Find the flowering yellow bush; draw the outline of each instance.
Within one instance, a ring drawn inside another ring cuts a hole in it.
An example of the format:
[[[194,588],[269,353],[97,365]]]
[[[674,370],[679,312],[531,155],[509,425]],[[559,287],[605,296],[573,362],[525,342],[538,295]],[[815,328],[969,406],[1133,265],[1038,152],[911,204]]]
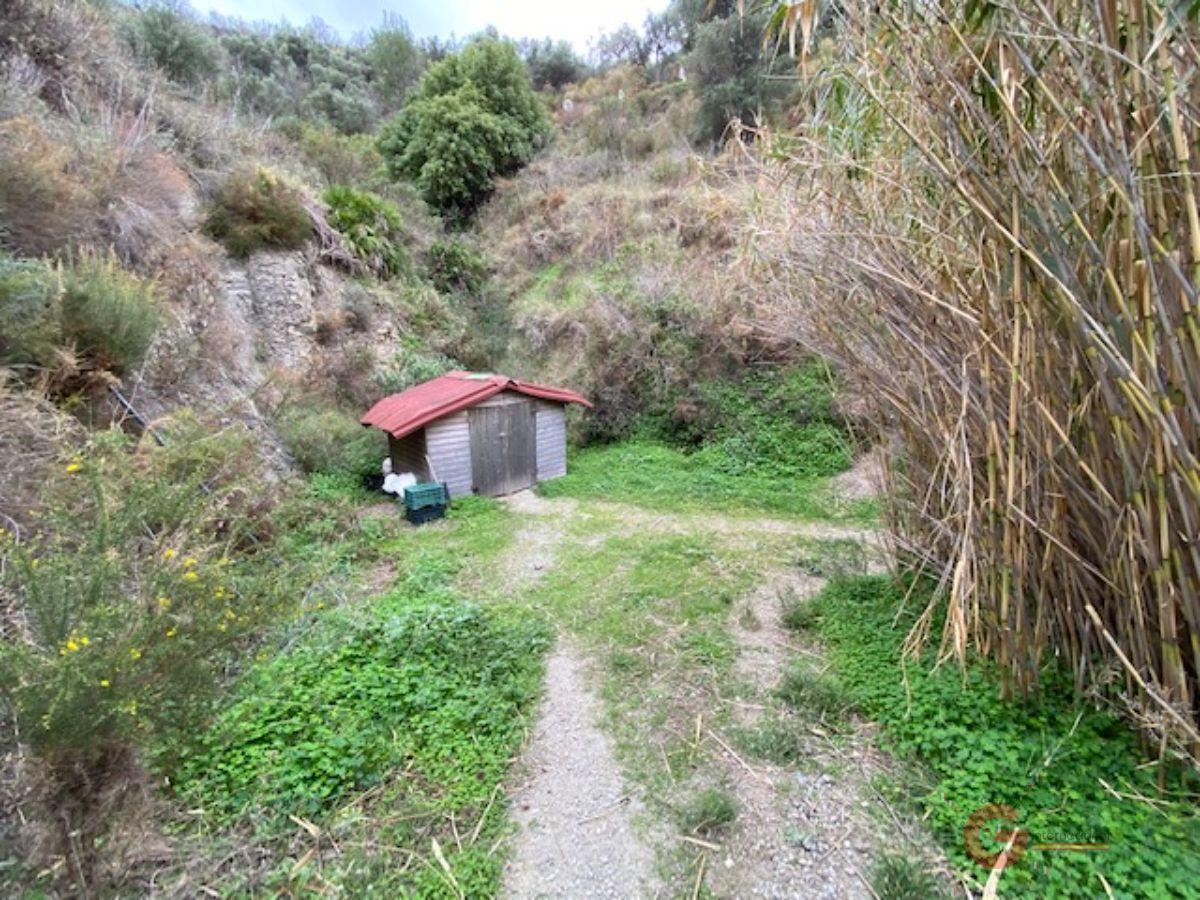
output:
[[[0,699],[10,707],[24,741],[37,753],[51,755],[125,742],[144,743],[187,728],[200,716],[225,661],[249,631],[258,629],[277,612],[287,597],[261,535],[269,524],[238,504],[254,494],[244,488],[258,474],[244,436],[230,430],[216,439],[191,421],[178,424],[166,447],[136,446],[120,432],[105,433],[60,468],[62,482],[45,486],[45,513],[36,533],[18,542],[8,531],[0,531],[1,590],[14,594],[23,613],[20,632],[0,645]]]

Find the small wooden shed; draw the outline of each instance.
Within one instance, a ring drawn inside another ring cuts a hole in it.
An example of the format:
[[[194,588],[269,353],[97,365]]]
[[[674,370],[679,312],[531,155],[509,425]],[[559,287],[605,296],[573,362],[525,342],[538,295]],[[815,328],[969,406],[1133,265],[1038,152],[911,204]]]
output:
[[[592,405],[580,395],[565,389],[524,382],[501,375],[454,371],[378,401],[361,419],[362,425],[380,428],[389,435],[389,453],[394,474],[413,473],[419,481],[444,481],[452,497],[472,493],[495,496],[511,493],[566,473],[566,404]]]

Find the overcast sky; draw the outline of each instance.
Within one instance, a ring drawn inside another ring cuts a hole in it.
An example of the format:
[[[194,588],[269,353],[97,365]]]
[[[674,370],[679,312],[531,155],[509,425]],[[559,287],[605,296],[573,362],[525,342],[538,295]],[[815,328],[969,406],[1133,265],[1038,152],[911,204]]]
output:
[[[603,0],[587,3],[576,0],[395,0],[390,2],[370,0],[192,0],[193,7],[202,14],[212,11],[250,21],[278,22],[285,20],[301,26],[316,15],[347,38],[381,24],[385,10],[403,17],[417,37],[464,37],[491,25],[507,36],[564,39],[570,41],[580,53],[586,52],[590,40],[625,23],[640,26],[648,12],[664,9],[668,0]]]

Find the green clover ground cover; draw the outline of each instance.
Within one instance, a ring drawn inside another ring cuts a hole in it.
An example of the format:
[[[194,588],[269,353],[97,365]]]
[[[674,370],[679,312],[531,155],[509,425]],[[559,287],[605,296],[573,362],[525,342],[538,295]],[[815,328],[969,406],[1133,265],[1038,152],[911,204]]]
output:
[[[901,644],[921,603],[910,598],[905,615],[894,621],[904,593],[888,578],[859,577],[833,580],[818,599],[819,626],[839,676],[862,712],[883,724],[891,750],[923,764],[932,780],[916,799],[950,858],[963,871],[982,882],[988,873],[966,856],[962,832],[970,813],[988,803],[1007,803],[1019,812],[1019,825],[1029,831],[1031,842],[1096,842],[1110,845],[1104,852],[1056,852],[1032,849],[1002,875],[1003,896],[1105,896],[1104,878],[1117,897],[1195,897],[1200,891],[1200,821],[1195,808],[1195,779],[1168,773],[1165,794],[1156,787],[1157,769],[1139,754],[1130,729],[1111,716],[1073,702],[1069,686],[1058,681],[1044,685],[1041,695],[1024,703],[998,700],[995,679],[983,663],[972,663],[964,678],[954,665],[934,670],[928,657],[907,664],[907,693],[901,663]],[[1100,779],[1129,799],[1118,799],[1104,787]],[[1135,794],[1151,798],[1153,803],[1132,799]]]
[[[208,824],[218,829],[242,828],[276,839],[274,856],[286,857],[286,838],[297,833],[291,815],[312,822],[345,847],[320,873],[321,882],[392,896],[485,896],[496,892],[503,858],[494,845],[504,822],[503,799],[495,796],[521,739],[539,687],[549,632],[540,620],[496,604],[484,606],[461,599],[452,585],[460,565],[449,551],[455,538],[426,528],[409,540],[407,570],[388,593],[371,601],[326,612],[290,647],[250,668],[236,688],[234,698],[186,756],[175,781],[186,801],[204,809]],[[265,886],[295,889],[315,874],[292,870],[293,859],[282,859]],[[472,518],[484,520],[482,533],[494,531],[503,519],[492,509]]]

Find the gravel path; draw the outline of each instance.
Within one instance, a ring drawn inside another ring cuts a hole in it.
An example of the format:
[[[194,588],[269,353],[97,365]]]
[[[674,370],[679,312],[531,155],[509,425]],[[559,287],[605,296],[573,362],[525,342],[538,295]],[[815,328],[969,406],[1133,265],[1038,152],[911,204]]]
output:
[[[643,810],[618,771],[610,738],[598,725],[598,702],[585,686],[582,661],[572,646],[561,641],[548,660],[546,690],[525,762],[526,778],[514,791],[511,816],[520,828],[504,876],[504,896],[515,898],[645,898],[654,894],[654,853],[634,832],[633,821]]]

